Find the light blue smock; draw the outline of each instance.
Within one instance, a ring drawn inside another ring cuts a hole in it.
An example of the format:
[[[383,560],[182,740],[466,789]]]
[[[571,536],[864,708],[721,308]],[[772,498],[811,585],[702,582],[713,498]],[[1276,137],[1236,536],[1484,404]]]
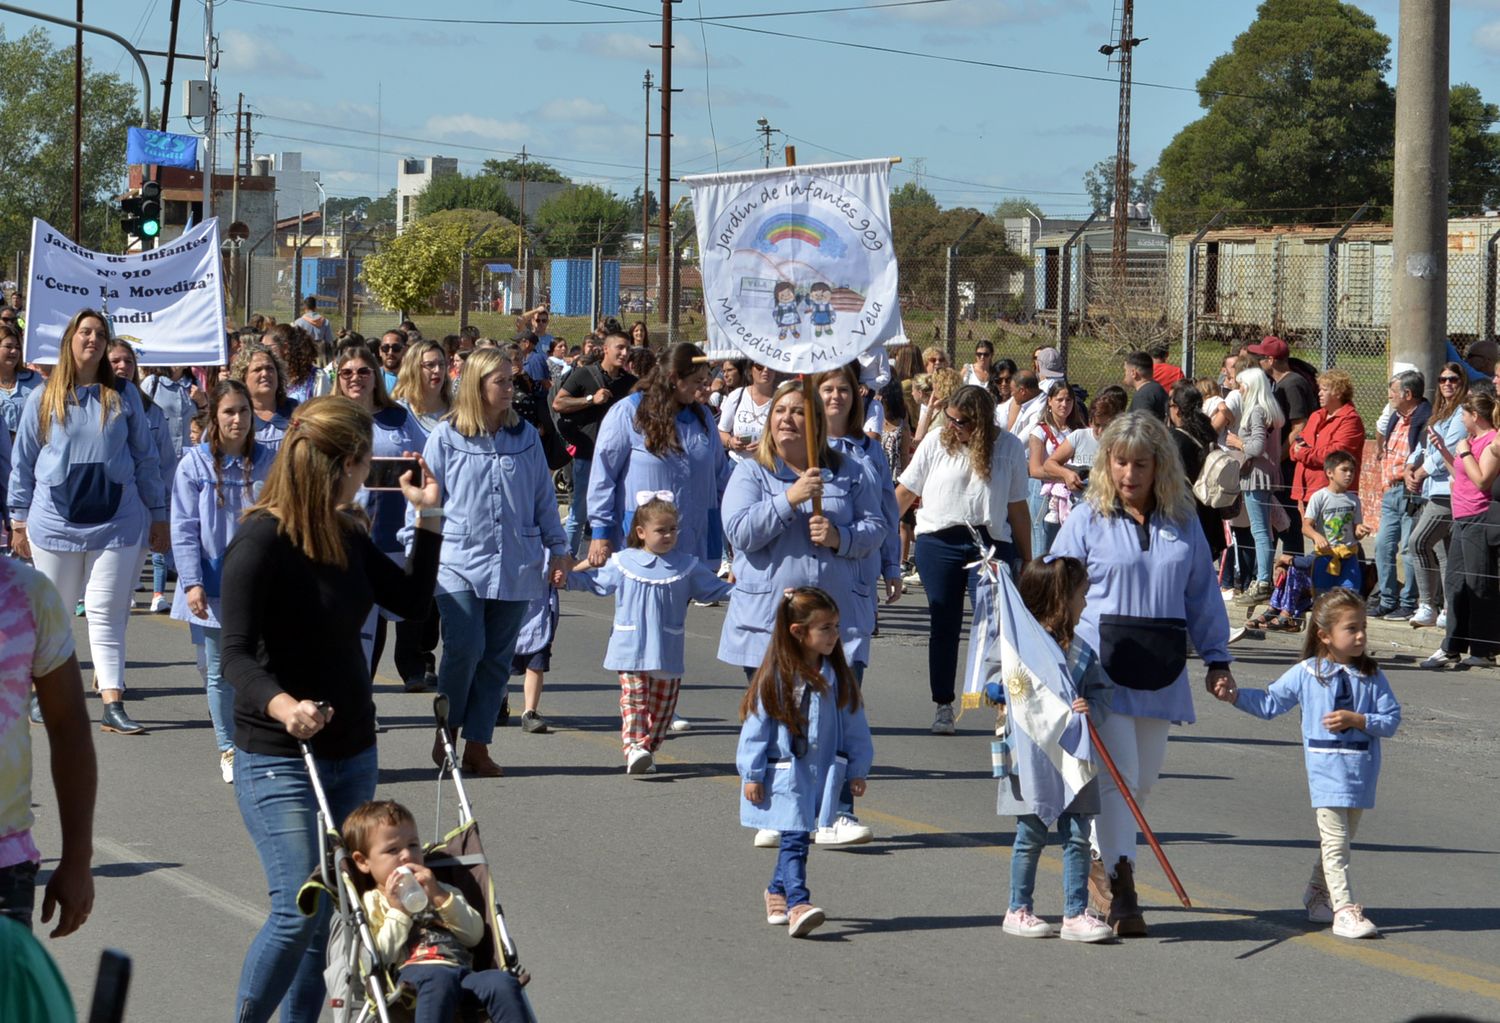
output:
[[[172,489],[171,520],[171,544],[179,581],[172,601],[171,618],[205,628],[219,628],[220,586],[224,554],[239,525],[242,513],[257,500],[275,457],[272,452],[257,443],[253,448],[248,483],[243,458],[222,458],[218,476],[206,441],[186,451],[178,466]],[[191,587],[203,585],[208,605],[208,618],[197,618],[188,608],[186,594]]]

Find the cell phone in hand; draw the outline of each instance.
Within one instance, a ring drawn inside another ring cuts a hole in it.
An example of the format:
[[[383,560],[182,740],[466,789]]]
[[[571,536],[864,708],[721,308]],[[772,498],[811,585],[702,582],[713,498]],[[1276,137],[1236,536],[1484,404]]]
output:
[[[395,457],[372,457],[369,473],[364,484],[366,489],[374,491],[399,491],[401,487],[401,477],[410,471],[413,485],[420,485],[422,473],[419,461],[415,458]]]

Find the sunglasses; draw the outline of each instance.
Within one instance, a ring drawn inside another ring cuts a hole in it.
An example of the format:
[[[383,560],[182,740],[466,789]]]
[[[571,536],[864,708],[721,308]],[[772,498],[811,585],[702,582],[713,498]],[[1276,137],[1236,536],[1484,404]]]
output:
[[[1461,382],[1461,378],[1451,375],[1444,375],[1439,377],[1439,384],[1457,384]]]
[[[346,369],[338,371],[338,377],[342,380],[351,380],[359,378],[364,378],[372,376],[373,371],[367,367],[363,367],[356,370],[350,370]]]
[[[399,352],[403,350],[403,346],[396,344],[390,345],[382,345],[378,348],[380,352]]]
[[[971,419],[963,417],[957,417],[945,411],[945,416],[950,424],[959,429],[968,429],[972,427],[973,423]]]

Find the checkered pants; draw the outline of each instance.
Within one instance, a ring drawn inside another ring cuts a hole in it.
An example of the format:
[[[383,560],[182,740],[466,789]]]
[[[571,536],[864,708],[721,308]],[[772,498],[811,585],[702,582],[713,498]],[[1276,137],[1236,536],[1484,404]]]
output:
[[[654,752],[660,747],[672,720],[678,699],[681,678],[661,679],[649,675],[623,672],[619,675],[621,687],[622,746],[627,754],[633,747],[642,747]]]

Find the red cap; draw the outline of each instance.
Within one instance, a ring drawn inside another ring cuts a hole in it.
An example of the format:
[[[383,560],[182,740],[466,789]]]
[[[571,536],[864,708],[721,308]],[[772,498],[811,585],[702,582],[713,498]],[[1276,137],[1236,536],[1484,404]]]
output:
[[[1259,344],[1249,346],[1247,351],[1254,355],[1276,359],[1286,359],[1289,355],[1289,348],[1286,342],[1278,337],[1272,336],[1264,336]]]

